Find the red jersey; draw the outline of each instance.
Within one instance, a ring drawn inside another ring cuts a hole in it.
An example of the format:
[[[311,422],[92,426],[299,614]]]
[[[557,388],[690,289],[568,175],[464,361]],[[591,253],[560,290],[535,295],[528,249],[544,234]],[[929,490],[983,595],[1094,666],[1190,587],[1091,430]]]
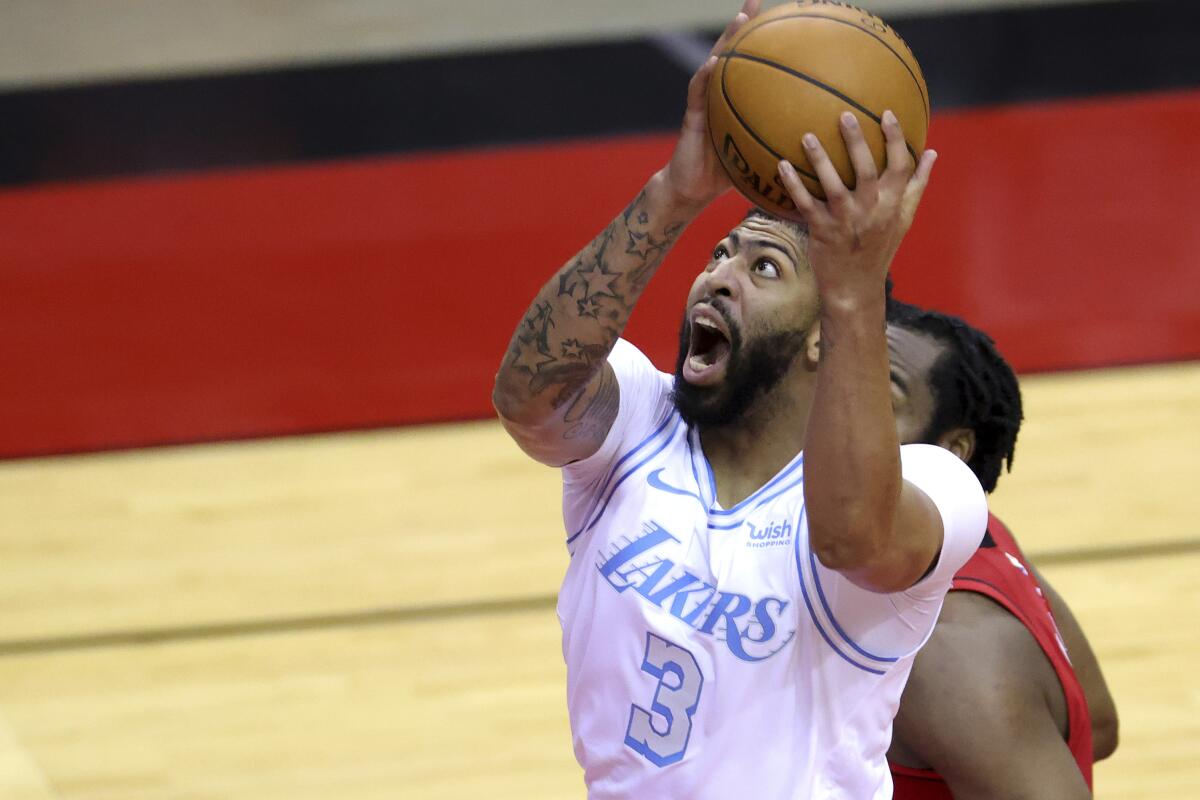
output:
[[[1090,789],[1092,785],[1092,739],[1090,715],[1083,690],[1074,672],[1048,603],[1027,565],[1026,559],[1010,532],[994,515],[989,514],[988,530],[983,542],[975,554],[955,575],[951,590],[976,592],[993,600],[1022,622],[1033,636],[1053,666],[1063,690],[1068,716],[1068,745]],[[891,763],[895,800],[953,800],[948,788],[936,771],[915,769]]]

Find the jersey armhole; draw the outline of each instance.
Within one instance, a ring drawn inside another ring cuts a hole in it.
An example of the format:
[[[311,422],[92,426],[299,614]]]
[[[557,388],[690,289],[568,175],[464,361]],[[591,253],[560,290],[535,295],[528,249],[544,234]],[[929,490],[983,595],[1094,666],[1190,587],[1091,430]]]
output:
[[[893,774],[913,779],[944,783],[942,776],[934,770],[911,767],[894,762],[889,759],[888,762],[889,769]]]
[[[956,575],[953,580],[949,591],[965,592],[982,595],[995,603],[1028,628],[1030,622],[1006,593],[996,585],[982,578],[971,576]]]
[[[613,494],[642,456],[673,436],[679,418],[670,400],[670,376],[658,370],[641,351],[624,339],[618,339],[608,359],[621,389],[617,414],[601,447],[589,457],[572,462],[561,468],[563,487],[563,516],[568,554],[573,558],[605,511]]]

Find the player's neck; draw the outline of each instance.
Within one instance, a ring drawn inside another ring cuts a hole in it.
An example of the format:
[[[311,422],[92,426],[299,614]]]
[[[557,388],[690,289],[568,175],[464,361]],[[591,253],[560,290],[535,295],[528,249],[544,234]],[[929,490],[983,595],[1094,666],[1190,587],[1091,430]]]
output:
[[[802,383],[796,387],[782,384],[767,396],[761,397],[737,423],[717,428],[701,427],[700,436],[705,456],[713,470],[718,500],[723,508],[730,508],[743,500],[769,481],[802,450],[812,396],[810,387]]]

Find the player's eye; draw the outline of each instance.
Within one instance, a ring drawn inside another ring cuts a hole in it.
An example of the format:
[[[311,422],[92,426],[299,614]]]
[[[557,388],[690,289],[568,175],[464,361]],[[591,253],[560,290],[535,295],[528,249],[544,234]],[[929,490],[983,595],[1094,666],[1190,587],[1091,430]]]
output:
[[[713,249],[712,257],[714,261],[719,261],[729,257],[729,252],[724,244],[718,244],[714,250]]]
[[[779,278],[781,274],[779,267],[772,260],[765,258],[761,258],[753,264],[752,272],[762,277],[769,278]]]

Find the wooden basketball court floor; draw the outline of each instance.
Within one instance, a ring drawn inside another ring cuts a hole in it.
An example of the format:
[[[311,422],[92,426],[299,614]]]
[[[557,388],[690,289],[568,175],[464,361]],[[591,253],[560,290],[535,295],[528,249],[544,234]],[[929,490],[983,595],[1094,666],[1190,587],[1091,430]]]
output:
[[[458,425],[161,449],[0,463],[0,798],[7,800],[267,800],[407,798],[579,798],[584,796],[565,718],[563,665],[552,601],[565,564],[556,473],[528,462],[493,421]],[[1098,797],[1123,800],[1195,797],[1200,785],[1200,690],[1187,670],[1200,651],[1200,497],[1200,362],[1025,378],[1027,419],[1013,473],[1004,477],[992,504],[1073,606],[1100,657],[1121,712],[1121,746],[1097,771]]]

